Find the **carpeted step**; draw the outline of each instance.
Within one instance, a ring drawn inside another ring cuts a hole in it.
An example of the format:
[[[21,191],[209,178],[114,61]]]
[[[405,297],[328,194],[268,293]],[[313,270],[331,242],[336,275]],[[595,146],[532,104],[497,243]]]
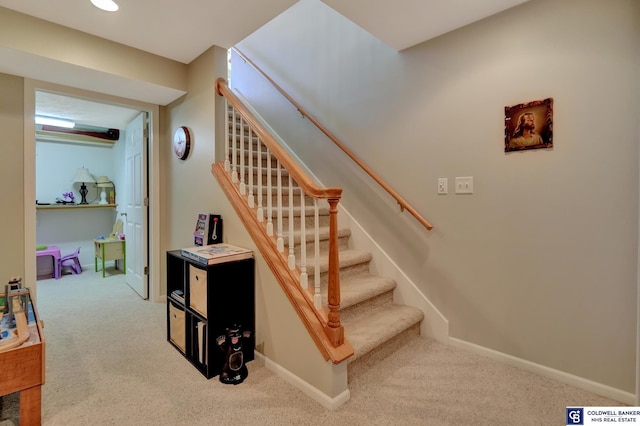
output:
[[[393,302],[393,291],[396,286],[396,282],[390,278],[373,275],[367,273],[347,278],[341,281],[341,294],[340,313],[342,322],[347,322],[364,312],[368,312],[378,309],[382,306]],[[327,305],[327,295],[325,290],[323,296],[323,301]]]
[[[351,320],[344,323],[345,332],[345,336],[352,345],[354,349],[354,355],[348,362],[352,362],[374,350],[382,346],[390,340],[417,325],[421,322],[424,316],[423,312],[416,308],[404,305],[391,304],[367,314],[359,315]]]
[[[366,377],[370,370],[386,360],[385,359],[412,346],[416,340],[420,338],[420,323],[416,324],[406,329],[399,334],[386,341],[382,345],[375,348],[369,352],[357,358],[354,358],[348,362],[347,371],[347,379],[350,386],[358,382],[361,378]]]
[[[319,230],[319,251],[321,256],[326,254],[329,249],[329,237],[330,233],[328,227],[321,227]],[[315,230],[306,228],[305,233],[305,243],[307,259],[314,255],[315,249]],[[338,244],[338,249],[341,251],[347,249],[351,232],[349,228],[342,228],[337,230]],[[294,253],[296,257],[296,262],[300,264],[301,258],[301,234],[300,230],[294,230]],[[286,230],[283,234],[284,242],[288,254],[289,234]]]
[[[351,249],[348,249],[339,251],[339,259],[340,279],[341,281],[364,273],[368,273],[369,267],[369,263],[372,258],[371,253],[366,251]],[[324,286],[327,284],[328,260],[326,256],[321,256],[319,263],[321,285]],[[307,268],[307,272],[309,279],[309,284],[313,285],[315,281],[315,259],[312,257],[308,257]]]
[[[313,205],[306,204],[304,209],[305,217],[305,225],[307,229],[313,229],[315,222],[315,210]],[[318,221],[320,227],[328,227],[330,222],[329,207],[318,207]],[[302,209],[298,202],[293,208],[294,227],[299,228],[301,223]],[[289,223],[289,218],[290,214],[288,205],[283,207],[282,211],[283,229],[288,229]],[[272,206],[271,213],[272,221],[277,222],[278,212],[277,208]],[[264,200],[263,203],[264,217],[267,218],[269,213]]]

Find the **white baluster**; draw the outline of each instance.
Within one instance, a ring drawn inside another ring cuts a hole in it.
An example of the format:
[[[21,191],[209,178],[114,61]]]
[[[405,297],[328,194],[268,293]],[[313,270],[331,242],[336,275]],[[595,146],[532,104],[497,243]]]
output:
[[[232,169],[232,182],[237,185],[238,182],[237,159],[237,149],[238,139],[236,118],[236,111],[234,107],[232,115],[233,122],[232,133],[232,159],[231,163]]]
[[[289,248],[288,265],[290,270],[295,269],[295,249],[294,226],[294,214],[293,203],[294,199],[293,188],[293,179],[291,175],[289,175],[289,189],[289,207],[288,216],[289,220],[288,224],[289,232]]]
[[[229,173],[231,169],[229,154],[230,156],[230,147],[231,141],[229,140],[230,134],[229,127],[231,124],[231,119],[229,116],[229,103],[225,100],[226,121],[225,136],[225,153],[224,168],[225,172]],[[232,110],[231,115],[234,116],[234,110]]]
[[[258,179],[257,196],[257,206],[258,204],[257,213],[257,219],[260,223],[264,222],[263,197],[263,185],[262,162],[262,143],[260,139],[256,135],[257,141],[257,160],[258,166],[257,175]]]
[[[266,171],[267,179],[267,195],[266,193],[267,201],[267,235],[271,237],[274,235],[273,221],[272,218],[272,197],[273,193],[272,188],[272,165],[271,152],[267,147],[267,173]]]
[[[277,159],[277,181],[276,185],[277,193],[277,248],[279,252],[284,253],[284,243],[282,225],[282,216],[283,212],[282,203],[282,178],[280,161]]]
[[[319,218],[318,199],[314,197],[314,248],[315,262],[314,271],[315,271],[314,278],[314,305],[318,310],[322,309],[322,300],[320,288],[320,248],[319,225]]]
[[[245,176],[246,172],[245,163],[245,145],[246,141],[244,128],[245,124],[243,119],[241,117],[240,124],[241,139],[239,152],[240,158],[240,166],[239,170],[240,174],[240,185],[239,189],[242,196],[246,195],[246,189]]]
[[[254,135],[253,130],[249,129],[248,152],[248,163],[249,161],[248,167],[249,175],[247,184],[249,189],[248,200],[248,205],[251,209],[255,207],[254,192],[254,184],[253,177],[254,173],[253,166],[253,137]]]
[[[301,255],[300,260],[301,264],[300,267],[301,271],[300,282],[302,288],[307,289],[308,287],[308,278],[306,262],[306,222],[305,195],[301,187],[300,196],[300,210],[301,212],[300,217],[301,223],[300,227],[301,241]]]

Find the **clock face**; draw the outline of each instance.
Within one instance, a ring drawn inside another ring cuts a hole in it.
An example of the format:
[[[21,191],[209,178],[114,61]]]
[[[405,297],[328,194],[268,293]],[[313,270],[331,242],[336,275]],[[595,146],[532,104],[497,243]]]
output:
[[[190,137],[189,132],[187,128],[181,125],[176,131],[174,136],[173,145],[173,149],[175,154],[179,159],[183,160],[187,158],[189,154],[190,148]]]

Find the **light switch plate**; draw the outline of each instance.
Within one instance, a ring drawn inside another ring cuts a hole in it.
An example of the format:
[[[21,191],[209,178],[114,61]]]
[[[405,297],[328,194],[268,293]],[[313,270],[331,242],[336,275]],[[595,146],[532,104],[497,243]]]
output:
[[[455,177],[455,194],[473,194],[473,177]]]
[[[437,193],[440,194],[447,194],[448,192],[448,178],[438,178],[438,182]]]

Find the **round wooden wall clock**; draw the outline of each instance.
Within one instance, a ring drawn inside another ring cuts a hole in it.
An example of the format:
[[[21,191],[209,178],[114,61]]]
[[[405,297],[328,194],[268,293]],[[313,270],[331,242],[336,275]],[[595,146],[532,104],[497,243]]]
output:
[[[176,131],[174,135],[173,144],[173,150],[176,157],[184,161],[189,155],[191,142],[190,141],[190,134],[188,128],[184,126],[180,126]]]

